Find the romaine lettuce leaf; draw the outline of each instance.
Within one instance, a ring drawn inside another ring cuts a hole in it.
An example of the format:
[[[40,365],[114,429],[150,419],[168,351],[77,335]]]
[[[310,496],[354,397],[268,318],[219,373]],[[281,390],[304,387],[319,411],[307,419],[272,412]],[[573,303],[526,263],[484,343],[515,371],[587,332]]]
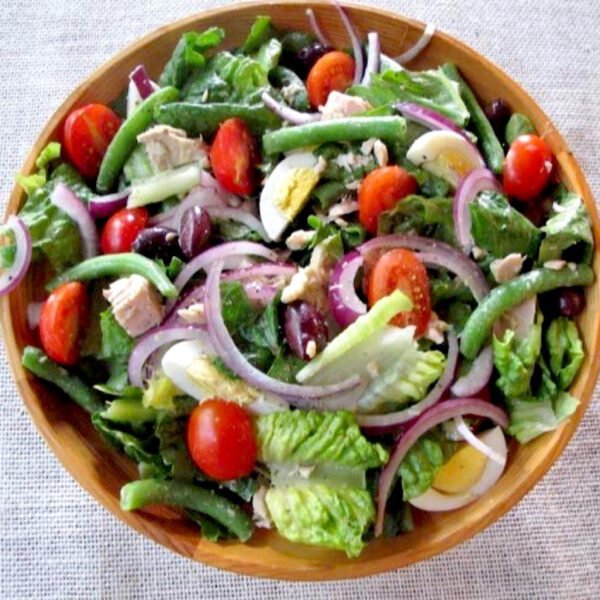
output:
[[[259,416],[255,422],[255,427],[258,449],[258,459],[267,465],[274,464],[280,465],[285,463],[304,466],[310,466],[333,463],[337,465],[360,468],[364,470],[382,466],[387,461],[388,453],[381,445],[371,443],[362,435],[353,415],[347,411],[325,412],[294,410]]]
[[[591,251],[594,244],[589,215],[580,197],[572,192],[568,192],[564,186],[560,186],[557,191],[551,213],[546,223],[542,228],[544,235],[539,251],[539,261],[542,265],[546,261],[563,258],[563,252],[576,245],[583,245],[582,251],[581,262],[588,262],[591,257]]]
[[[364,546],[363,536],[375,518],[375,511],[372,498],[367,490],[352,488],[332,488],[324,484],[311,484],[293,487],[271,488],[267,491],[265,499],[268,510],[278,532],[292,542],[322,546],[345,551],[350,558],[359,555]]]
[[[61,145],[57,142],[50,142],[41,152],[36,161],[37,172],[28,176],[18,174],[16,178],[17,183],[22,187],[28,196],[44,185],[47,181],[47,176],[48,166],[51,162],[60,158],[61,152]]]
[[[509,426],[507,432],[512,435],[521,443],[525,443],[544,433],[555,429],[575,412],[579,402],[569,394],[563,391],[552,399],[542,399],[532,397],[510,398],[506,399],[510,420]]]
[[[438,429],[434,429],[420,438],[411,448],[401,463],[399,470],[403,491],[403,499],[406,501],[419,496],[431,487],[438,471],[456,451],[457,444],[447,439]]]
[[[394,71],[389,70],[373,76],[371,84],[367,86],[361,85],[353,86],[347,93],[363,97],[375,108],[392,104],[400,101],[416,103],[436,111],[449,118],[460,127],[464,127],[467,123],[470,115],[461,97],[457,86],[439,69],[416,72],[404,70]]]
[[[395,233],[415,233],[422,236],[431,237],[454,245],[456,242],[452,212],[453,200],[448,197],[438,197],[428,198],[418,195],[410,195],[399,201],[393,209],[382,212],[378,219],[378,235],[383,235]]]
[[[274,36],[275,30],[270,16],[257,16],[251,27],[245,42],[244,41],[243,49],[246,54],[251,54],[255,52],[265,43]]]
[[[572,382],[580,368],[584,358],[583,346],[575,322],[565,317],[559,317],[552,321],[546,332],[545,338],[550,370],[561,390],[566,390]]]
[[[479,194],[475,200],[469,206],[472,222],[471,233],[476,246],[486,250],[492,258],[501,258],[511,253],[519,253],[526,256],[535,257],[540,244],[541,234],[537,227],[518,211],[512,207],[504,196],[496,192],[484,191]]]
[[[111,310],[108,309],[100,314],[100,326],[102,338],[99,357],[107,363],[110,377],[106,385],[116,390],[123,389],[128,383],[128,379],[127,368],[129,359],[133,346],[133,340],[116,320]]]
[[[519,340],[512,329],[506,330],[500,340],[494,335],[493,344],[494,364],[499,374],[496,384],[507,397],[517,397],[529,393],[532,375],[541,349],[543,315],[538,311],[535,323],[531,326],[526,336]]]

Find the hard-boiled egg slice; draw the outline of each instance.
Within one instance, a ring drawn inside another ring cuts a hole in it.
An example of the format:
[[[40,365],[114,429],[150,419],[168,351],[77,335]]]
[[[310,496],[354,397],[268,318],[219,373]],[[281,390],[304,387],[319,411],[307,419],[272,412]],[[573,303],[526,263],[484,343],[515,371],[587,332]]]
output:
[[[164,355],[161,362],[161,366],[164,373],[177,387],[190,396],[198,400],[204,399],[206,395],[201,387],[197,385],[189,375],[188,370],[196,359],[209,354],[214,355],[215,353],[207,334],[198,340],[184,341],[174,344]]]
[[[435,130],[427,133],[416,139],[410,147],[407,153],[408,160],[437,176],[441,177],[456,188],[461,179],[476,168],[485,167],[485,163],[477,149],[462,136],[456,132],[445,130]]]
[[[421,495],[408,501],[415,507],[426,511],[437,512],[455,510],[473,501],[484,494],[498,481],[505,467],[507,452],[505,437],[499,426],[478,436],[479,439],[503,458],[503,462],[499,463],[491,460],[470,446],[465,445],[438,471],[433,486]]]
[[[310,194],[319,180],[321,172],[321,164],[316,156],[309,152],[298,152],[290,155],[280,162],[265,181],[259,204],[260,218],[270,240],[278,241],[288,226],[300,212],[308,201]]]

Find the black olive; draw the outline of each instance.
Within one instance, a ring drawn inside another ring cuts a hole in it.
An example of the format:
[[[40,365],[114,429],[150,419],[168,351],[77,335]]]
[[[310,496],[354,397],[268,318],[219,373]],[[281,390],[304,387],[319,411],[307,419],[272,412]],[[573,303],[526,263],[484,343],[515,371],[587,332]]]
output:
[[[155,226],[141,231],[133,243],[132,250],[149,258],[154,259],[161,259],[164,263],[168,265],[174,257],[184,258],[179,246],[178,235],[176,231],[172,229],[160,226]]]

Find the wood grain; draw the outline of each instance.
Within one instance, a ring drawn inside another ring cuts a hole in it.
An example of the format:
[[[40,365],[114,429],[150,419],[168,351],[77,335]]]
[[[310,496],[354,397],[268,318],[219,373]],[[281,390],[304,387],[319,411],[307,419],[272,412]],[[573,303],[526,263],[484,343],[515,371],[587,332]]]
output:
[[[573,434],[591,398],[600,366],[600,343],[599,281],[586,291],[587,308],[579,321],[586,348],[586,360],[571,392],[582,401],[579,410],[564,426],[524,447],[513,446],[507,469],[498,484],[476,503],[447,514],[417,514],[415,531],[393,540],[379,540],[369,545],[358,560],[347,559],[343,553],[290,544],[273,532],[258,531],[248,545],[233,542],[214,544],[200,539],[196,527],[181,519],[176,512],[163,508],[133,513],[122,512],[119,507],[119,487],[136,476],[134,465],[106,446],[81,410],[26,374],[20,365],[22,347],[36,340],[26,324],[26,305],[41,291],[32,275],[9,297],[2,300],[1,322],[10,365],[21,396],[42,436],[68,471],[95,498],[126,523],[153,540],[185,556],[221,568],[256,576],[296,580],[327,580],[365,576],[412,564],[444,551],[475,535],[516,504],[549,469]],[[92,101],[109,102],[120,94],[133,67],[142,62],[157,77],[182,32],[219,25],[227,29],[227,46],[235,47],[242,42],[255,16],[269,13],[279,27],[306,30],[305,8],[313,6],[322,26],[336,45],[347,46],[349,42],[333,7],[325,2],[295,2],[243,4],[196,15],[152,32],[115,56],[83,82],[55,113],[41,133],[21,171],[29,173],[41,148],[56,136],[57,128],[71,109]],[[563,181],[583,197],[592,217],[595,240],[599,244],[600,222],[588,185],[567,144],[535,101],[498,67],[449,35],[438,32],[426,51],[409,66],[416,69],[435,66],[446,61],[455,61],[482,101],[502,96],[512,108],[530,116],[557,156]],[[384,51],[392,56],[415,43],[424,28],[423,24],[381,10],[351,5],[351,14],[362,35],[373,29],[380,33]],[[15,187],[8,205],[7,214],[15,213],[24,201],[24,194]],[[599,273],[599,254],[594,255],[594,269]]]

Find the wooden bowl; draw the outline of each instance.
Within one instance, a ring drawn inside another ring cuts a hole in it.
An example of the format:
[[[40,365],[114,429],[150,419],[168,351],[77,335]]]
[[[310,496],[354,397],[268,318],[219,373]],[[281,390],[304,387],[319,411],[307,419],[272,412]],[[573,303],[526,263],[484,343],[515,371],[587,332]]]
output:
[[[197,528],[166,508],[124,513],[119,507],[120,486],[138,475],[133,463],[109,448],[91,426],[88,415],[24,372],[20,364],[22,347],[35,341],[26,323],[26,307],[31,298],[37,298],[34,273],[2,303],[2,327],[10,365],[25,405],[43,437],[71,475],[111,512],[143,534],[184,556],[221,568],[250,575],[293,580],[328,580],[364,576],[402,567],[441,553],[481,531],[518,502],[549,469],[573,434],[591,398],[600,366],[599,335],[599,280],[586,291],[587,309],[578,320],[586,348],[586,359],[571,392],[582,401],[577,413],[561,428],[521,447],[513,445],[506,471],[496,486],[477,502],[451,513],[419,513],[413,532],[391,540],[381,539],[369,544],[359,559],[349,560],[343,553],[294,544],[269,531],[258,530],[249,543],[210,543],[199,537]],[[281,28],[307,29],[306,7],[313,6],[323,27],[336,45],[348,46],[347,36],[333,7],[324,1],[240,4],[203,13],[156,30],[124,50],[101,67],[70,95],[44,128],[23,167],[24,174],[32,171],[38,152],[57,135],[57,127],[73,108],[93,101],[110,102],[124,89],[128,73],[139,63],[145,64],[151,75],[158,76],[182,32],[220,25],[227,31],[226,45],[240,46],[257,14],[269,14]],[[482,101],[502,96],[514,110],[528,114],[556,154],[562,177],[568,187],[582,196],[592,217],[595,240],[599,243],[600,222],[590,190],[566,143],[531,97],[495,65],[447,34],[437,32],[429,47],[409,66],[418,69],[455,61]],[[380,32],[384,51],[394,56],[417,40],[424,24],[377,9],[352,5],[351,14],[362,35],[371,30]],[[6,213],[15,213],[25,199],[22,190],[14,188]],[[596,253],[593,266],[598,274],[599,259]]]

